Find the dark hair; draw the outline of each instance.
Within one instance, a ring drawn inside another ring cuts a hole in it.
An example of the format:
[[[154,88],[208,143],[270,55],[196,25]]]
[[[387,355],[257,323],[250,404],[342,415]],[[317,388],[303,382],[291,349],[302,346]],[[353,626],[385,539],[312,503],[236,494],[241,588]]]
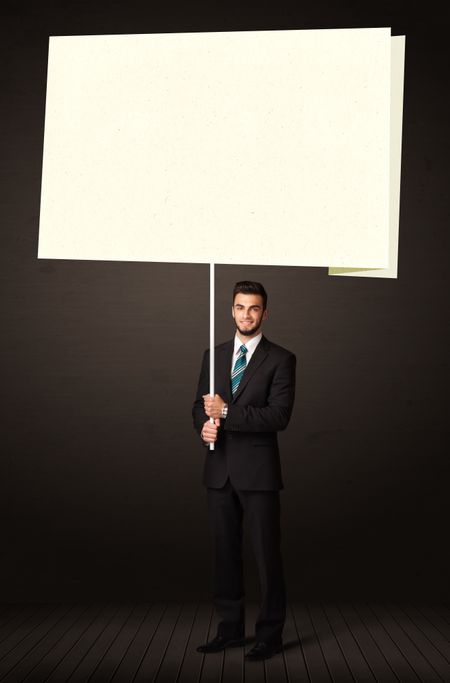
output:
[[[260,295],[263,300],[263,310],[265,310],[267,306],[267,295],[266,291],[261,283],[252,281],[240,281],[235,284],[233,292],[233,305],[234,303],[235,297],[238,293],[247,294],[253,294]]]

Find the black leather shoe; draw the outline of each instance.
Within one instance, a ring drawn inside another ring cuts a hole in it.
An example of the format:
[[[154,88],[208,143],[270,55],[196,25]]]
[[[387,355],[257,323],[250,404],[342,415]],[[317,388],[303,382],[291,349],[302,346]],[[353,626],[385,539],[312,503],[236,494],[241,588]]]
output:
[[[240,638],[231,638],[227,636],[217,635],[214,639],[205,644],[201,645],[196,648],[197,651],[203,653],[215,653],[220,652],[230,647],[237,647],[245,645],[246,642],[244,637]]]
[[[245,660],[250,661],[257,661],[267,659],[273,656],[273,655],[282,651],[282,642],[270,643],[271,644],[259,641],[245,656]]]

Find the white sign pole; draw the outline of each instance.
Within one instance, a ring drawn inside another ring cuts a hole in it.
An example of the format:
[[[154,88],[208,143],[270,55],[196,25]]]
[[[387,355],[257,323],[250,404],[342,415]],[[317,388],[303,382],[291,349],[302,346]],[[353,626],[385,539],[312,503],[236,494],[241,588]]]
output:
[[[210,379],[209,388],[209,393],[214,397],[214,365],[215,355],[214,351],[215,347],[214,338],[214,305],[215,301],[214,274],[214,263],[210,262],[210,346],[210,360],[209,375]],[[214,449],[214,443],[210,443],[209,448],[212,452]],[[214,423],[214,418],[211,417],[209,422]]]

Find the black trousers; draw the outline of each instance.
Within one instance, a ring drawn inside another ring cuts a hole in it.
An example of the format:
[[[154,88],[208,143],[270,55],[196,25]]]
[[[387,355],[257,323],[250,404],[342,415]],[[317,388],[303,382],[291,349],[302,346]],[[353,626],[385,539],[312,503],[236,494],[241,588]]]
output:
[[[219,619],[218,634],[239,637],[245,635],[245,618],[244,585],[242,553],[242,525],[244,514],[247,522],[259,573],[262,597],[260,611],[255,626],[256,641],[273,642],[281,640],[286,612],[286,597],[280,543],[280,504],[278,491],[245,491],[235,490],[228,479],[224,487],[220,489],[207,488],[208,510],[213,543],[214,559],[214,606]]]

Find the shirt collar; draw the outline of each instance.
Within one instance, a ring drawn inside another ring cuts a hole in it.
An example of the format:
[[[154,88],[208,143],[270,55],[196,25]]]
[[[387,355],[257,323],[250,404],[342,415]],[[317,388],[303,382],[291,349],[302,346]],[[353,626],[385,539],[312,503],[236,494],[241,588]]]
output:
[[[247,350],[253,352],[260,341],[262,337],[262,333],[260,333],[249,341],[245,343]],[[234,355],[238,355],[240,352],[240,348],[243,343],[237,335],[236,332],[234,340]]]

